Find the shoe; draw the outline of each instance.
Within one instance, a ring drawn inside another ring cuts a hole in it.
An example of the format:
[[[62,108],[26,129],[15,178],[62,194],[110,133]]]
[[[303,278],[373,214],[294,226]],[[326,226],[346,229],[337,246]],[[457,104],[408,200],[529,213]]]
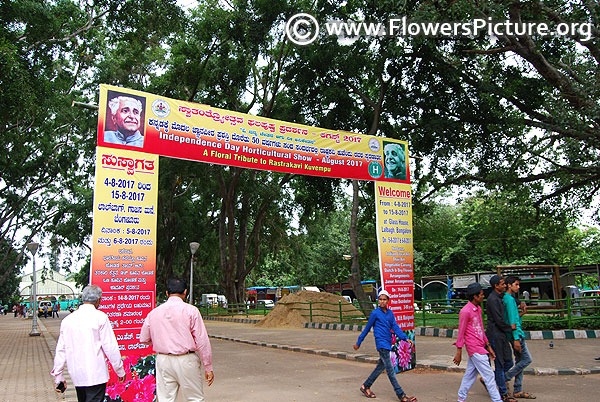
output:
[[[596,357],[595,360],[600,361],[600,357]]]

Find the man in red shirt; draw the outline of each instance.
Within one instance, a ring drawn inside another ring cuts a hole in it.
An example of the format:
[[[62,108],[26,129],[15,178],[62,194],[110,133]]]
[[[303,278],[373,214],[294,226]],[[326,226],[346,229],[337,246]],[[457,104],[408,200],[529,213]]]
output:
[[[188,401],[204,401],[201,377],[202,377],[201,362],[204,367],[204,374],[208,387],[213,383],[214,377],[212,366],[212,354],[210,342],[200,312],[196,307],[186,303],[187,287],[185,279],[169,279],[166,293],[169,298],[167,302],[159,306],[149,313],[144,322],[140,336],[141,343],[151,344],[157,354],[156,363],[156,389],[157,399],[162,402],[175,401],[179,396]]]

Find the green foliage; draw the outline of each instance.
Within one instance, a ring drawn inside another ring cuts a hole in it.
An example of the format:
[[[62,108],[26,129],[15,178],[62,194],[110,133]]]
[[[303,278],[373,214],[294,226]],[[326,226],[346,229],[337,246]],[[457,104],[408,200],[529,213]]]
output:
[[[491,270],[497,265],[552,264],[562,265],[591,263],[591,259],[584,258],[586,255],[597,256],[598,248],[592,240],[598,231],[590,230],[583,232],[575,228],[573,218],[565,214],[561,215],[551,211],[535,209],[533,202],[525,197],[498,193],[482,193],[454,206],[431,204],[415,211],[414,223],[415,231],[415,265],[419,276],[460,273]]]
[[[577,38],[458,38],[360,38],[343,42],[322,34],[313,45],[298,47],[285,40],[283,26],[288,17],[299,11],[310,12],[323,22],[329,19],[382,20],[401,14],[417,21],[465,21],[475,17],[520,18],[524,21],[597,21],[600,10],[596,1],[579,4],[556,0],[541,2],[413,2],[352,0],[348,2],[263,0],[199,2],[195,8],[183,12],[175,0],[75,1],[14,0],[0,3],[0,147],[11,155],[0,161],[0,240],[5,245],[0,256],[0,285],[9,287],[23,262],[22,248],[32,237],[54,239],[52,248],[70,256],[62,266],[90,256],[86,244],[91,232],[96,112],[71,106],[73,101],[96,104],[98,83],[113,84],[243,112],[339,130],[350,130],[409,141],[413,186],[416,276],[489,269],[498,264],[540,263],[574,265],[599,262],[598,229],[575,227],[580,208],[592,205],[599,189],[598,97],[598,37],[586,43]],[[348,206],[340,190],[341,180],[302,176],[280,185],[286,176],[265,172],[243,171],[163,158],[160,162],[157,280],[159,293],[169,275],[189,276],[189,241],[200,241],[195,270],[198,290],[243,286],[248,274],[252,284],[320,283],[347,279],[350,264],[338,257],[348,253]],[[358,231],[362,277],[378,278],[372,183],[362,184]],[[77,276],[79,283],[87,283],[88,264]],[[453,206],[433,201],[435,196],[453,201]],[[220,229],[223,223],[230,224],[224,237]]]

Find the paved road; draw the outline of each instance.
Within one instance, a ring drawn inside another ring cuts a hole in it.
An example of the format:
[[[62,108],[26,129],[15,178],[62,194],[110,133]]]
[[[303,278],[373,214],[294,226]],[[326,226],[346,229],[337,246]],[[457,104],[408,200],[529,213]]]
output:
[[[208,402],[308,401],[366,401],[358,389],[373,368],[373,364],[363,363],[303,353],[294,352],[213,339],[215,383],[204,391]],[[55,402],[58,397],[47,391],[51,361],[45,340],[27,337],[30,326],[15,328],[7,332],[10,316],[0,318],[0,364],[3,369],[0,373],[0,401],[18,402],[22,401]],[[540,401],[555,402],[567,400],[571,402],[595,402],[600,388],[600,375],[571,375],[567,376],[525,376],[525,382],[528,391],[535,393]],[[399,375],[399,381],[408,393],[417,395],[422,402],[439,401],[454,401],[463,374],[428,370],[417,370]],[[382,375],[372,387],[380,402],[397,400],[386,377]],[[58,334],[59,320],[49,318],[43,322],[47,332],[43,335],[52,342]],[[482,386],[476,383],[470,394],[469,402],[481,402],[490,400]],[[330,331],[308,330],[314,341],[327,337],[331,343],[335,338],[326,336]],[[25,364],[35,367],[35,372],[26,371]],[[291,342],[296,330],[289,332],[287,340]],[[32,343],[38,351],[29,356]],[[244,327],[232,327],[239,333]],[[209,331],[216,328],[208,323]],[[422,349],[426,342],[421,342]]]
[[[313,402],[322,401],[366,401],[358,389],[373,368],[372,364],[355,362],[344,360],[224,341],[216,340],[212,342],[214,354],[215,383],[209,388],[205,388],[207,401],[232,402],[293,401]],[[574,402],[595,402],[600,388],[600,375],[574,376],[526,376],[525,381],[528,391],[535,393],[540,401],[549,402],[569,401]],[[456,401],[456,394],[463,374],[428,370],[419,370],[399,375],[398,380],[407,393],[418,396],[421,402],[446,401]],[[377,401],[392,401],[397,400],[386,376],[381,376],[372,388],[377,395]],[[475,384],[469,396],[469,402],[479,402],[490,401],[489,396],[480,384]]]
[[[297,328],[262,328],[247,324],[207,320],[206,325],[211,336],[216,335],[227,338],[242,339],[331,351],[348,354],[355,353],[351,347],[356,341],[359,333],[355,331],[345,331]],[[548,373],[548,369],[563,368],[575,369],[580,368],[588,369],[597,368],[600,364],[594,357],[600,356],[600,339],[579,339],[573,340],[562,339],[553,341],[554,349],[549,349],[549,341],[543,340],[528,340],[527,344],[534,361],[532,366]],[[457,348],[452,345],[455,339],[439,337],[416,336],[417,362],[429,368],[430,364],[454,366],[452,360]],[[365,339],[359,351],[363,354],[378,358],[375,348],[374,339],[371,332]],[[463,360],[466,359],[466,352],[463,352]],[[466,366],[466,361],[461,366]]]

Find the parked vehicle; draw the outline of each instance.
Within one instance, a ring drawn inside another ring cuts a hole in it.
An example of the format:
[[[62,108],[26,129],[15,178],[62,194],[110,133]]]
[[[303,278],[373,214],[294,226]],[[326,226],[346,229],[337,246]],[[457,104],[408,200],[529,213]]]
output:
[[[217,306],[219,301],[218,299],[218,295],[216,294],[202,294],[202,298],[201,305],[204,306],[208,306],[212,307]]]
[[[218,304],[220,307],[227,308],[227,298],[223,295],[217,295]]]
[[[574,304],[581,308],[583,314],[588,315],[595,315],[599,312],[596,308],[600,306],[600,290],[579,290],[579,296],[575,299]]]
[[[265,299],[267,300],[258,300],[257,303],[257,308],[261,308],[270,309],[274,308],[275,304],[273,300],[271,300]]]
[[[40,317],[42,316],[44,312],[44,308],[46,308],[47,315],[51,315],[52,309],[52,302],[50,301],[41,301],[39,302],[38,303],[38,317]]]

